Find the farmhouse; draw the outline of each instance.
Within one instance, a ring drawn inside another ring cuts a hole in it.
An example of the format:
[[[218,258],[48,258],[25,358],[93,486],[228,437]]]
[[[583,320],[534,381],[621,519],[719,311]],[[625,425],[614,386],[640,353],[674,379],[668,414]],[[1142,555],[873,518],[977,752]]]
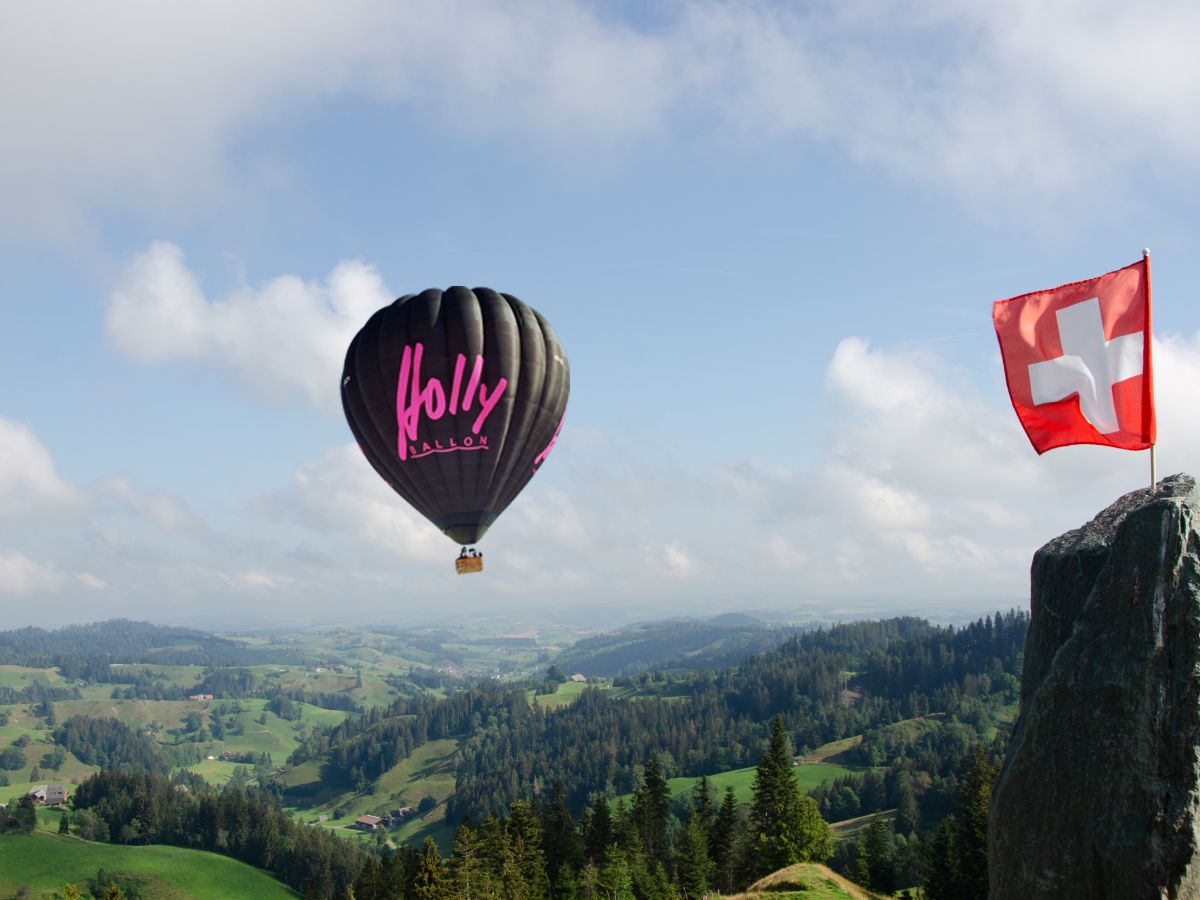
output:
[[[369,815],[360,815],[356,820],[353,827],[359,828],[363,830],[371,831],[375,830],[382,820],[380,817]]]
[[[587,679],[583,674],[577,673],[570,676],[570,681],[577,683],[586,683]]]
[[[417,810],[411,806],[407,806],[386,812],[382,818],[382,822],[384,826],[389,828],[402,823],[417,814]]]
[[[56,806],[63,804],[67,797],[67,787],[61,784],[34,786],[26,795],[39,805]]]
[[[195,701],[197,700],[202,701],[210,701],[214,699],[214,695],[210,693],[206,694],[197,694],[189,695],[188,699]]]

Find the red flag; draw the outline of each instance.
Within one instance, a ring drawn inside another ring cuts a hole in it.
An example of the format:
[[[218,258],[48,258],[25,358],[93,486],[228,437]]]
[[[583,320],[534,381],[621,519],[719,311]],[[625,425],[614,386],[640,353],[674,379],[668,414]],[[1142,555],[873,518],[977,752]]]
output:
[[[994,302],[993,315],[1013,408],[1038,455],[1056,447],[1080,443],[1102,444],[1129,450],[1147,450],[1156,440],[1153,394],[1149,257],[1134,264],[1096,278]]]

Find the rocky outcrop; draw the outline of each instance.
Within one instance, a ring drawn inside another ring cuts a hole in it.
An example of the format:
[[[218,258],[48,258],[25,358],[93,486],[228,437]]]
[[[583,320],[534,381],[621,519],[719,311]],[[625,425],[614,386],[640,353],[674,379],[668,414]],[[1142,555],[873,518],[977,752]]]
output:
[[[1127,494],[1086,525],[1052,540],[1035,554],[1031,575],[1031,624],[1025,650],[1021,710],[993,796],[989,828],[991,899],[1078,898],[1085,900],[1200,897],[1200,557],[1200,493],[1193,478],[1177,474],[1155,488]]]

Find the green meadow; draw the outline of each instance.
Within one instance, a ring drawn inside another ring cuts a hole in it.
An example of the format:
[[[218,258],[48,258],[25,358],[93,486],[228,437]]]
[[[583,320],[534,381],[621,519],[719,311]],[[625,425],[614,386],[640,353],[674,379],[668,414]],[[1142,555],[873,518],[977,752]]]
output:
[[[527,690],[527,697],[531,705],[535,702],[542,708],[549,709],[554,709],[571,704],[580,696],[587,687],[597,687],[605,690],[605,685],[601,684],[589,685],[585,683],[567,681],[558,685],[554,694],[544,694],[536,695],[533,689]]]
[[[374,782],[369,793],[357,794],[332,788],[320,781],[320,762],[311,761],[279,773],[277,780],[285,786],[284,804],[305,822],[319,822],[324,827],[335,829],[344,836],[373,843],[375,835],[349,828],[357,817],[364,814],[379,815],[390,810],[407,806],[417,807],[425,797],[432,797],[435,805],[425,813],[410,819],[390,832],[387,837],[394,844],[420,845],[426,836],[433,838],[443,853],[449,854],[455,829],[444,821],[445,801],[454,791],[456,757],[459,745],[454,739],[428,741]]]
[[[58,684],[62,680],[56,671],[49,669],[37,669],[14,665],[0,665],[0,687],[6,687],[20,690],[34,683],[47,684]]]
[[[896,809],[890,809],[830,824],[831,836],[835,842],[854,839],[866,831],[877,817],[887,822],[894,822],[896,815]]]
[[[794,765],[793,772],[803,792],[807,792],[818,786],[834,779],[867,771],[866,767],[837,765],[824,763]],[[727,771],[708,776],[709,783],[714,786],[719,796],[724,794],[726,788],[733,786],[737,800],[741,803],[750,803],[753,798],[753,783],[757,767],[747,767],[740,769]],[[700,779],[699,777],[678,777],[667,780],[672,797],[689,792]]]
[[[337,828],[352,824],[359,815],[380,813],[404,806],[417,806],[424,797],[431,796],[439,809],[453,792],[455,784],[455,757],[459,743],[451,738],[428,742],[416,748],[410,756],[399,763],[375,781],[371,792],[362,794],[336,792],[320,781],[320,764],[314,760],[280,773],[278,780],[285,785],[284,803],[307,821],[313,821],[321,815],[330,816],[322,825]],[[334,810],[343,810],[342,816],[333,816]],[[398,832],[413,824],[410,819]]]
[[[140,894],[147,900],[178,900],[182,898],[225,900],[242,897],[269,900],[296,897],[296,893],[265,872],[231,858],[203,851],[161,845],[129,846],[85,842],[77,838],[39,831],[31,835],[0,835],[0,892],[13,897],[22,887],[29,887],[29,898],[50,898],[67,883],[83,885],[102,868],[111,873],[132,873],[145,878]]]

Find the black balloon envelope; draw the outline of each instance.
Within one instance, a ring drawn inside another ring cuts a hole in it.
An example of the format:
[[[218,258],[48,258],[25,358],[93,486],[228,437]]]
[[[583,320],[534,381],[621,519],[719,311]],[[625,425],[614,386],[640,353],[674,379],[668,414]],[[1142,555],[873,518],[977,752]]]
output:
[[[458,544],[475,544],[536,472],[559,436],[569,391],[569,365],[564,351],[546,318],[515,297],[484,288],[451,287],[402,297],[373,314],[349,345],[342,378],[342,402],[347,419],[364,455],[382,478],[402,497]]]

